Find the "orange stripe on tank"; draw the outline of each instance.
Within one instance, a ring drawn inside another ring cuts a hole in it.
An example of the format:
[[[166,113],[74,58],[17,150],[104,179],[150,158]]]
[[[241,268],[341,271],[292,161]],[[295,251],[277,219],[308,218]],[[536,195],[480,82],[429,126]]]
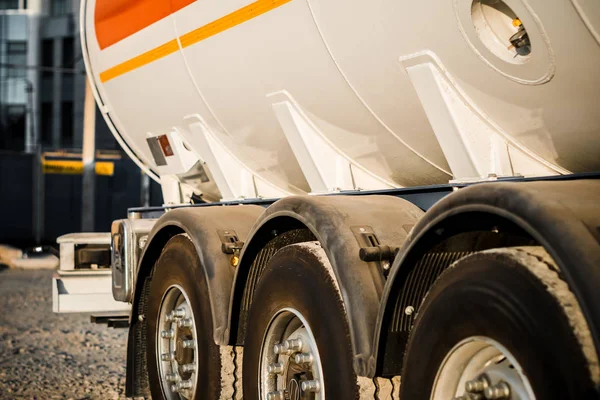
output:
[[[130,36],[192,3],[197,0],[96,0],[95,11],[95,25],[96,35],[100,48],[104,49]]]
[[[179,50],[179,44],[183,49],[223,32],[286,4],[293,0],[258,0],[250,4],[210,23],[193,30],[181,36],[166,43],[112,67],[99,74],[100,81],[104,83],[176,52]]]

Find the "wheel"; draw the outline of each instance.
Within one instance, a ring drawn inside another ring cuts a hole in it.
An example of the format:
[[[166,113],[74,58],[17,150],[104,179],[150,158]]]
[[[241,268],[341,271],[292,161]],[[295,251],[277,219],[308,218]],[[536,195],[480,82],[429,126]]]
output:
[[[557,274],[557,268],[544,250],[537,247],[490,250],[474,254],[458,261],[440,276],[424,300],[412,330],[404,360],[400,398],[415,400],[485,400],[489,399],[522,400],[556,400],[596,398],[593,381],[598,380],[598,362],[589,330],[574,296]]]
[[[193,244],[186,235],[178,235],[169,240],[154,268],[149,292],[146,318],[148,336],[147,357],[148,373],[152,398],[156,400],[161,399],[219,399],[221,388],[220,378],[221,368],[220,351],[212,337],[213,325],[206,281],[200,262]]]
[[[250,311],[244,348],[243,373],[244,400],[325,399],[327,395],[332,399],[354,399],[358,397],[357,383],[352,364],[353,360],[347,320],[339,290],[323,250],[317,242],[309,242],[284,247],[273,256],[260,278]]]

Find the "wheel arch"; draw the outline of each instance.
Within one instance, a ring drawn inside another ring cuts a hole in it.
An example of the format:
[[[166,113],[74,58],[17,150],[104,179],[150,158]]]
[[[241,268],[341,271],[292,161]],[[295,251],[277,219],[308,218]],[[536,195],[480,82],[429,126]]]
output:
[[[594,199],[600,199],[600,181],[592,180],[578,181],[511,183],[495,183],[475,185],[455,192],[439,202],[425,214],[409,235],[393,265],[381,303],[374,336],[377,361],[377,370],[372,374],[386,374],[391,364],[398,368],[397,360],[386,361],[386,352],[403,355],[406,343],[389,340],[388,331],[394,325],[395,330],[402,322],[406,328],[415,314],[404,317],[401,297],[412,291],[424,295],[445,267],[439,265],[436,271],[429,272],[428,282],[417,290],[411,286],[410,276],[418,276],[417,265],[427,269],[427,256],[433,250],[445,247],[454,239],[460,240],[460,236],[480,238],[473,241],[467,240],[464,251],[476,251],[491,248],[519,245],[528,241],[544,247],[559,267],[563,278],[576,296],[592,332],[597,353],[600,349],[600,308],[594,288],[600,287],[600,210],[594,204]],[[484,232],[503,233],[507,234],[495,243],[479,240]],[[450,257],[446,260],[448,264],[456,260]]]
[[[424,213],[408,201],[390,196],[293,196],[282,199],[270,206],[257,222],[241,255],[240,264],[237,268],[230,303],[230,317],[229,342],[242,343],[244,331],[244,307],[249,308],[249,303],[244,301],[252,298],[253,287],[259,278],[260,270],[277,249],[270,249],[269,244],[284,232],[305,231],[296,238],[289,238],[282,241],[287,244],[316,240],[320,242],[331,264],[340,289],[347,313],[354,355],[354,368],[357,375],[364,376],[374,362],[372,355],[372,327],[375,322],[385,280],[378,263],[362,261],[359,256],[361,245],[353,232],[361,227],[372,231],[383,245],[400,246],[405,239],[410,228],[397,230],[398,226],[412,227]],[[260,254],[263,249],[269,249],[266,258]]]
[[[208,286],[210,305],[213,321],[213,337],[218,345],[227,326],[230,294],[235,270],[231,264],[231,255],[223,253],[219,231],[233,231],[240,241],[244,241],[254,223],[264,211],[263,207],[248,205],[240,206],[208,207],[196,207],[175,209],[167,212],[157,221],[149,235],[148,240],[141,257],[135,276],[134,294],[130,319],[130,329],[128,341],[127,366],[127,396],[140,394],[141,389],[135,382],[139,380],[140,366],[135,367],[140,345],[138,329],[139,315],[144,313],[141,306],[147,279],[152,275],[155,264],[169,240],[178,234],[186,234],[194,246],[203,268]]]

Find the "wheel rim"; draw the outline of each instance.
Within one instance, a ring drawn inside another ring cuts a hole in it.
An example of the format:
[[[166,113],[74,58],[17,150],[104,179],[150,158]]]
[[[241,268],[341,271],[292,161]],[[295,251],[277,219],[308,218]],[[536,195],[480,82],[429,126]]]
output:
[[[313,333],[305,318],[296,309],[286,308],[277,312],[270,322],[262,342],[259,372],[259,382],[260,398],[264,400],[303,400],[308,399],[325,400],[325,383],[323,377],[323,371],[317,346]]]
[[[180,285],[172,285],[165,292],[160,304],[156,336],[157,338],[156,344],[157,364],[163,394],[166,399],[191,399],[195,397],[197,382],[198,360],[197,347],[198,349],[196,324],[188,296]]]
[[[528,380],[516,358],[503,346],[495,340],[485,337],[471,337],[458,343],[447,355],[439,368],[432,391],[431,400],[535,400],[535,396]]]

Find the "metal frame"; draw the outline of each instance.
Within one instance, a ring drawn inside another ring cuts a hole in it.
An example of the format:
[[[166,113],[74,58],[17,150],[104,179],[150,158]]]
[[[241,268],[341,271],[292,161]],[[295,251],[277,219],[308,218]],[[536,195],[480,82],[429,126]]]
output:
[[[470,182],[455,182],[444,184],[375,190],[350,190],[319,194],[315,196],[356,196],[377,195],[396,196],[407,200],[426,211],[430,208],[439,200],[456,190],[474,185],[498,182],[525,182],[548,181],[566,181],[586,179],[600,179],[600,172],[595,172],[537,177],[492,177],[488,179]],[[128,209],[128,213],[137,213],[142,218],[157,218],[168,210],[183,208],[208,207],[239,205],[256,205],[267,207],[281,199],[277,198],[255,198],[195,204],[182,204],[146,207],[133,207]]]

